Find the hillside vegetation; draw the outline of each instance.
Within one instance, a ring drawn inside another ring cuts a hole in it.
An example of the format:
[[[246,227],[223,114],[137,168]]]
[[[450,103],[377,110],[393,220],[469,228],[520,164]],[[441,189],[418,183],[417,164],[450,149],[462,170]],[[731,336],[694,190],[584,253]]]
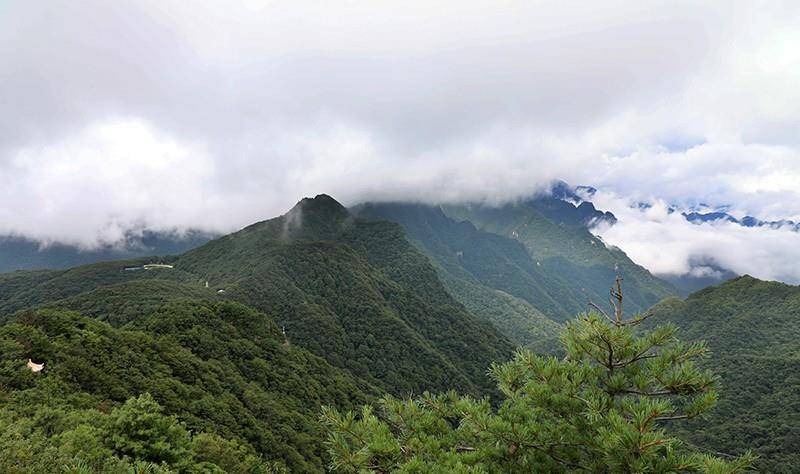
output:
[[[745,472],[753,458],[749,453],[737,459],[724,459],[699,452],[668,433],[666,427],[688,419],[698,419],[716,404],[716,380],[710,371],[698,368],[694,362],[708,354],[703,343],[683,344],[675,337],[676,327],[668,324],[649,331],[638,331],[642,318],[623,319],[620,303],[616,305],[613,318],[596,313],[583,314],[568,324],[562,338],[565,358],[543,357],[521,349],[511,362],[491,365],[491,373],[503,395],[500,407],[452,391],[441,395],[424,394],[416,399],[382,398],[378,411],[367,405],[358,413],[326,408],[323,418],[330,431],[327,444],[332,459],[331,468],[337,472],[452,472],[643,473],[692,472],[716,474]]]
[[[706,421],[691,424],[679,432],[694,443],[712,450],[735,454],[751,449],[761,456],[756,465],[763,472],[784,473],[797,472],[800,467],[800,287],[774,282],[767,282],[744,276],[693,294],[685,300],[670,299],[653,308],[658,320],[672,321],[679,327],[682,339],[706,339],[714,357],[708,363],[720,376],[721,393],[719,406]]]
[[[291,341],[323,357],[334,365],[348,369],[355,375],[391,393],[419,393],[425,389],[440,390],[454,383],[473,393],[482,393],[492,388],[484,369],[494,360],[506,359],[514,347],[494,327],[472,315],[445,290],[427,259],[408,242],[401,227],[393,223],[368,221],[356,218],[332,198],[324,195],[302,201],[284,216],[257,224],[209,243],[179,257],[175,262],[176,268],[198,275],[225,290],[225,298],[235,299],[272,315],[286,330]]]
[[[626,316],[675,291],[587,232],[586,219],[613,218],[585,205],[581,209],[569,203],[522,203],[501,208],[441,208],[404,204],[364,205],[352,213],[327,195],[301,201],[285,215],[250,226],[178,256],[97,263],[63,270],[15,271],[0,276],[0,472],[46,472],[45,466],[67,466],[73,472],[319,472],[344,453],[324,449],[325,431],[319,418],[322,406],[336,407],[340,415],[328,410],[324,423],[337,429],[354,422],[369,434],[386,420],[348,418],[342,414],[384,394],[421,416],[416,436],[375,437],[386,442],[348,459],[354,462],[397,447],[409,440],[417,448],[429,450],[427,430],[445,430],[456,456],[428,457],[421,465],[445,471],[463,466],[507,466],[510,445],[479,452],[499,457],[476,462],[457,447],[485,436],[454,424],[464,413],[430,413],[432,407],[469,408],[504,429],[517,423],[529,407],[512,385],[524,381],[543,402],[575,411],[576,421],[598,414],[599,405],[574,406],[566,400],[598,375],[598,367],[576,367],[576,360],[545,359],[524,350],[505,366],[517,345],[537,353],[579,353],[565,341],[594,327],[585,322],[563,324],[585,309],[587,301],[606,302],[615,267],[626,280]],[[682,425],[665,420],[653,437],[675,434],[690,444],[664,441],[682,455],[694,450],[739,455],[751,448],[761,456],[754,466],[766,472],[797,472],[800,434],[799,288],[743,277],[682,299],[668,298],[655,306],[655,321],[676,323],[683,341],[707,340],[715,358],[700,362],[719,374],[720,404],[707,417]],[[595,444],[622,414],[639,415],[620,405],[591,430],[572,434]],[[553,459],[530,455],[525,466],[551,467]],[[585,466],[582,450],[566,449],[563,454]],[[629,344],[628,336],[611,328],[615,344]],[[29,358],[46,366],[34,374],[25,365]],[[567,433],[555,424],[540,434]],[[464,397],[426,395],[456,390]],[[359,450],[360,441],[350,438],[345,448]],[[144,270],[143,265],[156,262],[170,265]],[[398,458],[375,460],[404,465]],[[475,224],[457,218],[474,215]],[[698,470],[706,458],[694,457]]]
[[[619,249],[607,246],[603,241],[589,232],[585,222],[595,208],[581,210],[572,204],[553,197],[541,197],[496,207],[477,205],[444,206],[444,213],[456,221],[468,221],[481,230],[510,238],[522,244],[535,264],[540,278],[537,283],[558,303],[559,309],[553,313],[547,306],[536,307],[555,320],[562,321],[585,309],[588,299],[601,304],[609,300],[607,283],[620,274],[626,281],[626,307],[632,313],[644,310],[668,296],[677,295],[677,290],[670,284],[655,277],[644,268],[636,264]],[[606,215],[601,213],[596,218]]]
[[[511,353],[514,346],[489,323],[475,317],[447,292],[427,258],[410,244],[398,224],[357,219],[331,197],[323,195],[302,201],[287,215],[257,224],[211,242],[185,254],[164,260],[174,268],[130,271],[123,268],[145,264],[148,259],[98,263],[66,270],[22,271],[0,275],[0,319],[28,307],[50,307],[72,309],[119,327],[147,313],[159,302],[181,298],[238,301],[260,310],[276,320],[293,344],[305,348],[384,391],[399,394],[443,389],[454,383],[471,393],[482,394],[493,389],[484,369],[494,360],[505,360]],[[124,285],[124,296],[120,295],[119,285]]]
[[[477,316],[491,322],[517,345],[545,350],[556,342],[561,328],[555,320],[565,318],[565,310],[554,296],[548,293],[542,282],[545,278],[521,244],[509,238],[479,230],[469,222],[456,222],[448,217],[437,207],[418,204],[388,203],[369,203],[356,209],[358,215],[373,219],[383,219],[401,224],[410,240],[433,261],[439,277],[450,293]]]
[[[246,472],[287,467],[293,472],[317,472],[323,468],[322,430],[316,419],[321,404],[350,405],[367,400],[367,387],[307,351],[285,343],[277,326],[266,316],[236,303],[199,303],[186,301],[167,303],[125,327],[117,328],[74,312],[59,310],[23,311],[0,328],[0,412],[0,465],[2,472],[47,472],[42,466],[77,465],[114,472],[137,461],[153,463],[172,470],[187,470],[194,464],[210,463],[224,470]],[[24,366],[27,358],[46,362],[42,373],[33,373]],[[163,417],[155,419],[157,410],[163,410]]]

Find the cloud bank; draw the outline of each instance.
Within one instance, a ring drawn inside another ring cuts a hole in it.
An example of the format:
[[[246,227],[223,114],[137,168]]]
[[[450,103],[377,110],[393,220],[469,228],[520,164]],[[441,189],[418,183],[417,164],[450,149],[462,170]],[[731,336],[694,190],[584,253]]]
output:
[[[623,1],[607,7],[596,2],[374,1],[251,0],[240,2],[140,0],[125,3],[9,0],[0,4],[0,180],[0,232],[86,245],[115,241],[129,229],[171,230],[190,227],[224,232],[283,212],[303,196],[326,192],[349,205],[367,199],[409,199],[427,202],[475,200],[498,202],[530,194],[554,178],[593,185],[619,195],[687,205],[729,206],[732,213],[770,219],[800,217],[800,56],[800,6],[795,2],[691,2]],[[795,238],[780,234],[766,251],[782,252]],[[681,234],[702,241],[727,233],[715,228],[709,235]],[[653,222],[649,216],[630,215],[631,222]],[[678,257],[663,268],[681,268]],[[632,244],[616,238],[625,251]]]
[[[599,191],[595,194],[593,202],[614,212],[618,219],[618,223],[612,226],[602,225],[592,230],[608,244],[620,247],[635,261],[657,274],[705,276],[719,276],[717,271],[708,264],[740,274],[749,274],[758,278],[800,284],[800,233],[784,228],[746,227],[726,221],[698,224],[688,222],[680,212],[670,212],[670,204],[662,200],[648,200],[649,207],[641,206],[642,201],[623,198],[613,193]]]

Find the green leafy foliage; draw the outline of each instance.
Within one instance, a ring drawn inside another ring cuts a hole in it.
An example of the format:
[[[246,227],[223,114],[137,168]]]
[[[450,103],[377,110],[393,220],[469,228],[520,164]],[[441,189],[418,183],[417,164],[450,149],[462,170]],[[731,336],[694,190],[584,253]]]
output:
[[[25,408],[35,408],[35,412],[29,417],[14,416],[7,407],[0,416],[0,469],[4,472],[47,472],[88,473],[103,472],[114,473],[235,472],[266,473],[285,472],[280,465],[266,462],[248,446],[207,433],[193,435],[176,417],[165,415],[160,405],[147,393],[127,401],[109,412],[88,408],[54,406],[44,403]]]
[[[141,461],[178,470],[190,469],[180,464],[187,459],[229,467],[239,452],[254,465],[279,463],[295,472],[313,472],[322,469],[324,453],[320,447],[324,433],[316,418],[321,404],[351,406],[369,400],[365,392],[372,390],[302,349],[286,344],[277,326],[266,316],[236,303],[172,302],[120,329],[71,312],[48,310],[21,313],[0,328],[0,422],[18,442],[7,445],[6,457],[26,462],[38,462],[25,443],[38,439],[38,450],[61,452],[64,441],[74,439],[73,449],[50,460],[64,465],[78,458],[99,469],[106,453],[122,460]],[[24,365],[27,358],[46,362],[44,371],[32,374]],[[111,412],[98,424],[86,424],[95,414]],[[94,454],[81,451],[85,449],[102,449]],[[207,433],[201,438],[188,433]]]
[[[658,318],[671,321],[680,327],[681,336],[688,339],[705,338],[715,357],[704,365],[714,369],[720,376],[721,400],[718,408],[702,423],[691,422],[676,432],[694,444],[724,453],[739,454],[749,449],[761,455],[755,465],[761,472],[782,473],[798,472],[800,464],[800,339],[800,287],[758,280],[747,275],[694,294],[684,301],[673,299],[667,300],[652,308]]]
[[[732,462],[697,452],[667,433],[666,427],[677,420],[698,418],[716,403],[715,376],[694,364],[708,353],[703,344],[684,345],[675,338],[676,327],[668,325],[638,334],[635,327],[642,320],[610,321],[594,312],[569,323],[562,337],[566,358],[542,357],[521,349],[510,362],[492,365],[491,373],[504,397],[497,409],[486,399],[477,399],[450,392],[440,395],[425,394],[417,399],[400,399],[389,396],[381,400],[379,415],[368,405],[357,414],[325,408],[320,419],[330,428],[327,444],[332,460],[331,468],[338,472],[453,472],[474,473],[507,472],[742,472],[753,459],[749,454]]]

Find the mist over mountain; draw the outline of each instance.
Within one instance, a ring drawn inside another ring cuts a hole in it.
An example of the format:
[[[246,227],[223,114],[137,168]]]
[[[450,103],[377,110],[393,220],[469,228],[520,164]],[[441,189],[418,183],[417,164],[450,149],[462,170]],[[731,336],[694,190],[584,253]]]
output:
[[[163,233],[145,230],[137,234],[128,234],[123,241],[94,248],[84,248],[59,242],[44,243],[22,237],[8,236],[0,236],[0,272],[5,272],[24,269],[58,269],[107,260],[118,260],[149,256],[164,256],[178,254],[202,244],[214,238],[215,234],[197,231],[190,231],[179,233]]]
[[[498,6],[481,0],[452,7],[415,2],[403,19],[388,5],[245,2],[224,9],[206,0],[187,7],[180,2],[139,0],[120,6],[97,1],[44,6],[24,1],[6,2],[0,25],[1,103],[6,105],[0,121],[0,175],[6,184],[0,194],[0,234],[90,248],[120,242],[135,228],[159,232],[194,229],[221,235],[287,209],[303,196],[330,193],[347,206],[367,201],[422,202],[427,204],[506,203],[530,197],[558,179],[599,189],[591,203],[627,222],[605,239],[657,274],[686,274],[692,257],[711,257],[735,273],[789,281],[799,275],[781,263],[781,253],[797,246],[797,235],[764,232],[768,237],[726,229],[666,231],[602,197],[606,193],[637,202],[659,200],[688,210],[694,203],[731,207],[732,216],[800,222],[797,96],[796,26],[800,13],[792,2],[744,3],[722,9],[704,3],[675,6],[627,1],[609,9],[572,3]],[[706,247],[747,248],[753,264],[709,252]],[[643,241],[676,246],[684,245],[657,259],[641,249]]]
[[[800,473],[800,116],[800,1],[674,2],[648,0],[528,2],[461,1],[173,0],[1,1],[0,6],[0,473],[45,474],[532,473]]]
[[[791,376],[796,342],[786,331],[796,317],[794,287],[745,277],[696,293],[683,302],[672,295],[681,291],[635,264],[621,251],[608,247],[587,230],[595,219],[609,219],[608,214],[546,194],[503,207],[463,206],[442,207],[404,203],[368,203],[349,210],[326,194],[301,200],[286,214],[212,240],[181,255],[105,262],[71,268],[0,273],[0,339],[12,350],[3,352],[2,381],[18,398],[0,411],[0,428],[27,420],[18,410],[43,410],[46,406],[24,400],[32,396],[59,400],[59,427],[47,435],[33,424],[20,433],[51,453],[42,463],[75,463],[77,458],[56,440],[75,436],[93,418],[97,435],[86,444],[104,452],[93,465],[125,465],[124,451],[103,441],[104,430],[114,430],[112,419],[144,402],[187,432],[182,459],[224,466],[266,464],[269,468],[318,473],[328,455],[320,449],[323,431],[315,415],[325,403],[347,408],[383,393],[409,394],[453,388],[476,395],[497,396],[484,372],[493,361],[506,361],[516,344],[541,353],[561,353],[558,340],[572,314],[586,310],[588,301],[600,302],[614,276],[625,278],[627,315],[653,308],[659,320],[677,322],[689,340],[705,336],[718,357],[723,385],[767,376],[758,373],[767,363],[770,378],[749,392],[722,390],[726,399],[706,426],[682,431],[694,444],[739,455],[754,442],[764,457],[758,466],[777,472],[793,464],[791,445],[778,441],[790,435],[797,412],[789,403],[778,423],[757,421],[776,409],[764,388]],[[21,356],[44,362],[47,374],[34,378],[16,368]],[[176,466],[175,459],[165,455],[148,458]],[[745,433],[747,442],[730,435],[731,429]],[[134,397],[145,391],[153,396],[152,402]],[[776,340],[782,341],[779,352],[772,351]]]

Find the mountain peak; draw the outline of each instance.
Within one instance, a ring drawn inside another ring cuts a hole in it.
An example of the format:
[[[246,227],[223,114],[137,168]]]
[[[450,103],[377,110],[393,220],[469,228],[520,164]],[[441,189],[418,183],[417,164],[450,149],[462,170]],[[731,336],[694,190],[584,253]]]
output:
[[[347,214],[348,212],[346,208],[332,197],[326,194],[317,194],[314,198],[306,197],[302,199],[289,211],[290,213],[296,209],[301,209],[305,212],[327,212],[335,214]]]
[[[312,198],[306,197],[301,200],[287,213],[283,217],[284,234],[293,237],[327,238],[339,231],[345,223],[350,221],[353,217],[343,205],[327,194],[320,194]]]

